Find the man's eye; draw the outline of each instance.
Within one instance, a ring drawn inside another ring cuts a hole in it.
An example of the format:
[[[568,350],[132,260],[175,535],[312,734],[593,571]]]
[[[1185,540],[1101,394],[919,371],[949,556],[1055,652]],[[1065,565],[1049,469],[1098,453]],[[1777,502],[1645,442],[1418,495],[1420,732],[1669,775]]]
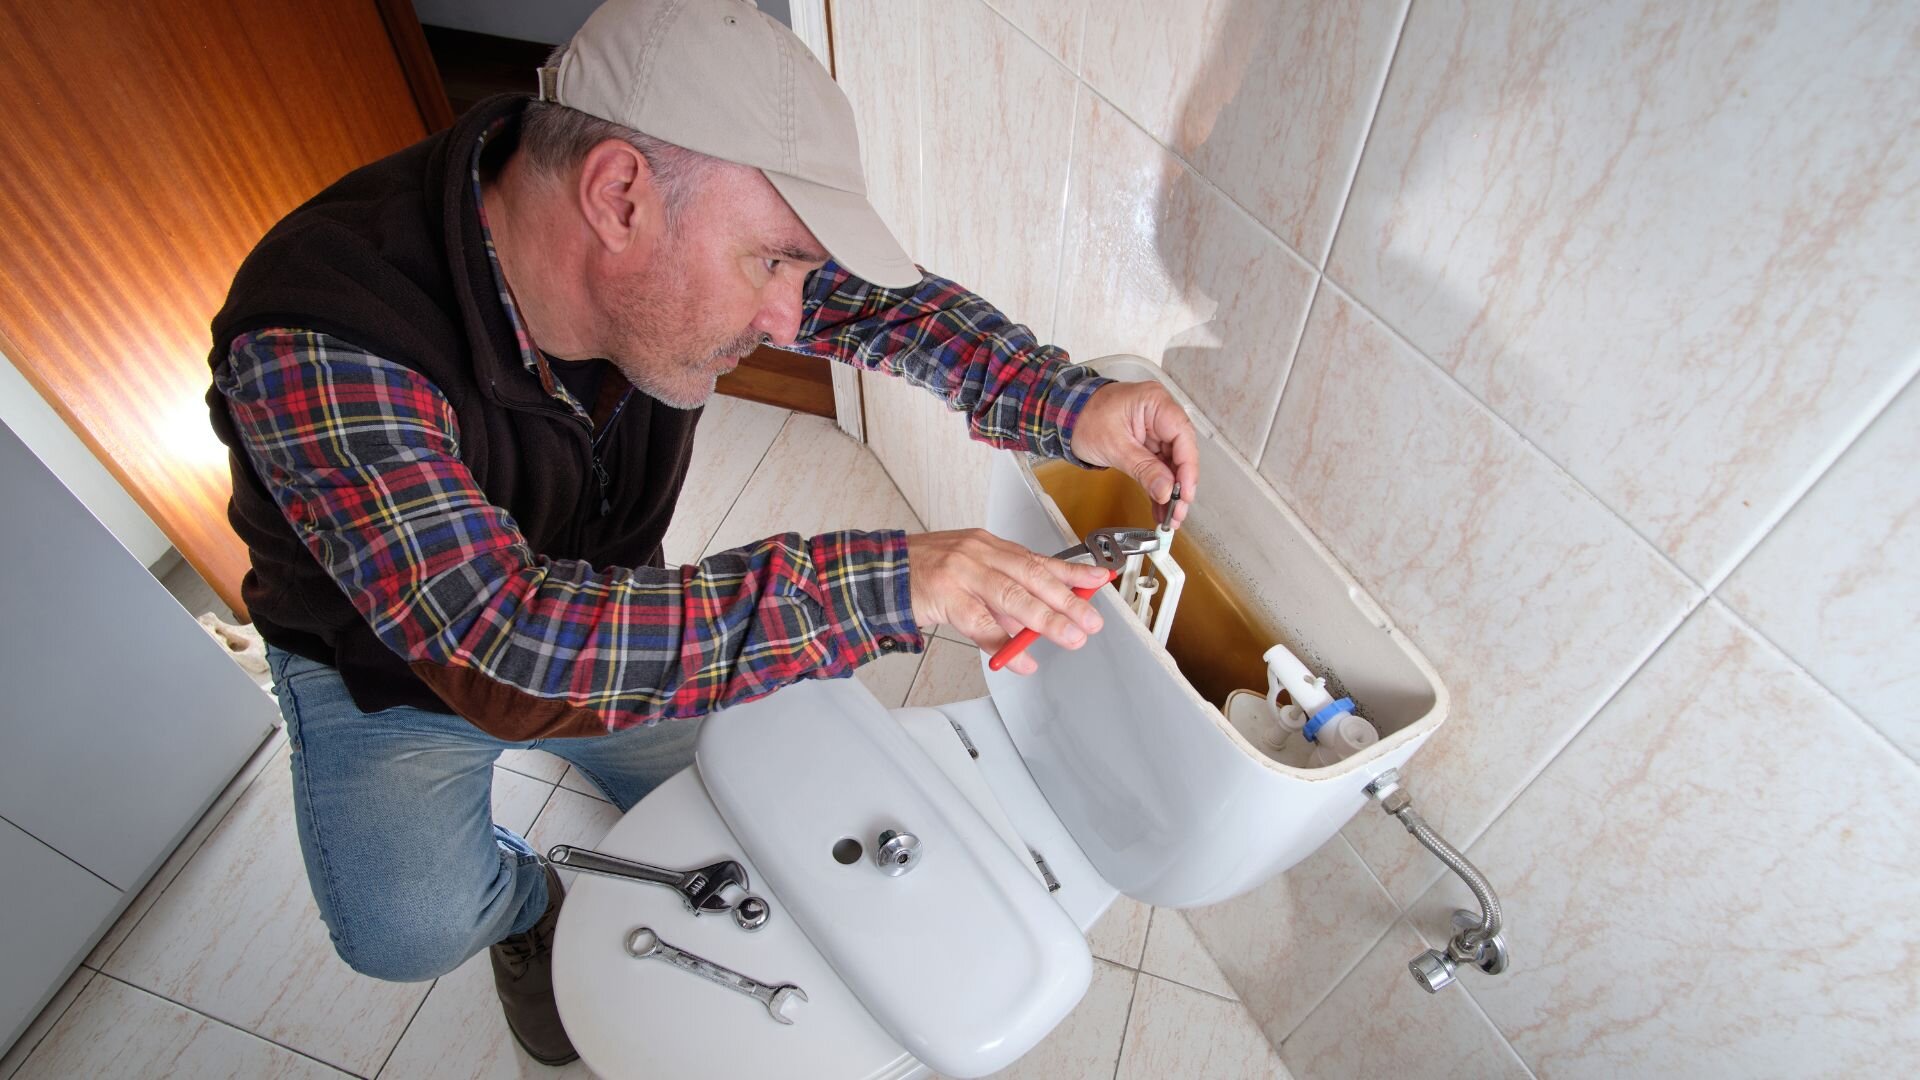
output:
[[[762,260],[765,267],[770,274],[774,272],[779,264],[780,260],[771,258],[766,258]]]

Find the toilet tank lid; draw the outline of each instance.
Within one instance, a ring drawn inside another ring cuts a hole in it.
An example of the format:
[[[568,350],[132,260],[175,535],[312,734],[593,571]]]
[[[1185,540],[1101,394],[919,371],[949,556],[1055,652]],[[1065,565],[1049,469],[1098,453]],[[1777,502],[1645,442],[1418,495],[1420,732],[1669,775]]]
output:
[[[723,710],[705,719],[696,754],[697,769],[718,811],[771,892],[875,1020],[909,1052],[944,1075],[971,1078],[1002,1069],[1034,1046],[1068,1014],[1091,982],[1091,953],[1077,926],[940,768],[863,685],[848,679],[801,682],[754,702]],[[918,841],[916,858],[908,871],[890,876],[874,861],[883,831],[911,834]]]

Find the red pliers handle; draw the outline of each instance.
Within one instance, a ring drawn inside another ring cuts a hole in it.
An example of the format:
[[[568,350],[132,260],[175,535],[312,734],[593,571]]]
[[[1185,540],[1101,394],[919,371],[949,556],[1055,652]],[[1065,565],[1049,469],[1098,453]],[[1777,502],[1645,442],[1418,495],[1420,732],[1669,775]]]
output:
[[[989,670],[1000,671],[1016,657],[1025,652],[1028,647],[1041,636],[1037,629],[1027,628],[1022,630],[1007,644],[993,654],[988,661]],[[1109,568],[1107,581],[1093,585],[1073,588],[1073,593],[1082,599],[1089,599],[1118,575]]]

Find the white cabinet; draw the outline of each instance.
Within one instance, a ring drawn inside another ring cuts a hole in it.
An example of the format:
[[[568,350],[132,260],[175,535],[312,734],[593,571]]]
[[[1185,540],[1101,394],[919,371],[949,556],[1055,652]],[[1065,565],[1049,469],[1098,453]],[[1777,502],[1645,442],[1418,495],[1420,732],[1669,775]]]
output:
[[[0,722],[0,867],[0,955],[0,1047],[11,1043],[133,894],[153,873],[277,722],[275,705],[6,426],[0,426]]]

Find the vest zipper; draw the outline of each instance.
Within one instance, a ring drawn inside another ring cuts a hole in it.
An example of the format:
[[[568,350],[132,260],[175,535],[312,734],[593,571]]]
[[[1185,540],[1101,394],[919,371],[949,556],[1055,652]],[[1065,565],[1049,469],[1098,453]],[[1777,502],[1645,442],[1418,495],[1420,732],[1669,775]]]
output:
[[[624,411],[633,393],[631,386],[622,396],[608,419],[599,432],[593,434],[589,445],[590,466],[598,486],[600,496],[599,515],[603,518],[611,514],[610,491],[611,478],[602,461],[599,451],[605,440]]]

